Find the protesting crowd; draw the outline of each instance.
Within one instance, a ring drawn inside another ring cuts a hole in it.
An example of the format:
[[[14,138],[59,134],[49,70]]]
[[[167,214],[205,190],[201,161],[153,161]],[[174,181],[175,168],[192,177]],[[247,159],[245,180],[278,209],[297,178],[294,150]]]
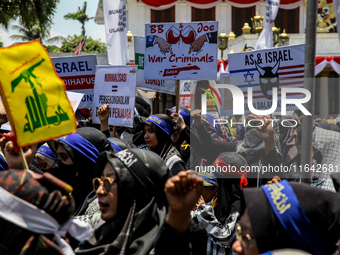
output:
[[[307,254],[327,255],[340,254],[340,197],[340,157],[340,118],[328,123],[315,119],[311,127],[303,126],[302,121],[309,112],[301,105],[311,99],[310,92],[302,87],[304,80],[304,45],[266,49],[229,55],[230,84],[224,84],[232,95],[229,99],[221,86],[202,84],[191,87],[180,82],[186,80],[199,81],[216,79],[217,44],[218,22],[193,22],[156,25],[146,24],[145,38],[140,38],[141,51],[136,65],[117,64],[110,62],[117,55],[109,54],[109,65],[99,65],[95,55],[71,57],[51,58],[38,40],[0,49],[0,94],[3,108],[0,113],[0,254],[9,255],[112,255],[208,255]],[[176,94],[177,106],[162,102],[166,109],[159,112],[159,96],[153,109],[142,97],[136,96],[137,85],[163,93]],[[212,98],[219,116],[207,113],[206,94]],[[302,133],[307,127],[312,129],[309,146],[302,146]],[[223,111],[242,116],[242,121],[233,124],[223,116],[233,116]],[[302,150],[311,151],[310,164],[302,165]],[[196,91],[204,91],[199,104],[195,97]],[[125,5],[111,14],[125,13]]]
[[[273,115],[269,116],[247,115],[247,121],[252,120],[250,125],[236,125],[236,135],[231,132],[229,125],[215,124],[217,118],[209,114],[202,116],[200,110],[190,111],[184,107],[166,109],[165,113],[152,113],[150,105],[140,97],[136,97],[133,127],[112,127],[108,122],[110,108],[108,104],[102,105],[97,112],[101,125],[92,123],[92,109],[77,109],[77,131],[69,135],[23,147],[23,152],[29,167],[25,169],[11,134],[4,130],[1,140],[0,204],[1,254],[189,254],[225,255],[231,254],[337,254],[337,243],[340,237],[340,205],[336,202],[339,198],[340,176],[329,170],[327,178],[318,177],[316,168],[311,167],[311,185],[301,184],[301,119],[290,117],[292,124],[278,125],[283,117]],[[336,133],[340,131],[339,123],[331,124],[317,121],[313,125],[314,133],[318,129]],[[324,156],[317,146],[318,137],[314,136],[311,150],[315,167],[322,162]],[[333,192],[320,187],[328,178],[334,182]],[[274,171],[274,169],[289,169],[286,171]],[[290,249],[284,253],[280,249]]]

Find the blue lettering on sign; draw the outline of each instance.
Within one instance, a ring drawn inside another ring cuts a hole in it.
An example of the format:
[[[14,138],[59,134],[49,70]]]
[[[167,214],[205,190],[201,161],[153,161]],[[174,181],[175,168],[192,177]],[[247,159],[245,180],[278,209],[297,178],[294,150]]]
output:
[[[85,97],[85,101],[91,101],[92,102],[93,95],[86,95],[82,98],[84,99]]]
[[[89,67],[88,62],[86,61],[78,61],[80,62],[62,63],[56,63],[55,66],[56,71],[58,74],[63,72],[64,73],[69,73],[83,71],[92,71],[93,69]]]

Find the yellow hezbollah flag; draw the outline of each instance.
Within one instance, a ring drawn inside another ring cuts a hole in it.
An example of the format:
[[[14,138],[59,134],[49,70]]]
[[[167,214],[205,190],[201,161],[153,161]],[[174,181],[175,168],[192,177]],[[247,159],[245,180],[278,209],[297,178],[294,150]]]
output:
[[[7,114],[10,120],[12,129],[20,147],[70,134],[75,131],[76,127],[74,114],[65,92],[65,84],[58,76],[55,71],[54,66],[47,52],[37,39],[31,42],[0,49],[0,86],[2,98],[6,108]]]

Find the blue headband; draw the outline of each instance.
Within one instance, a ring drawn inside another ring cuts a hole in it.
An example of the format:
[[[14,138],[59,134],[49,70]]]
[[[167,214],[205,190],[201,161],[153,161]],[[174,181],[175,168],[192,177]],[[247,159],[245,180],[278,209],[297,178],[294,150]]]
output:
[[[99,152],[95,146],[83,137],[76,133],[74,133],[69,135],[65,138],[63,137],[58,139],[59,141],[63,141],[64,142],[88,158],[95,163],[96,163],[98,157],[100,153]]]
[[[0,171],[7,170],[9,169],[9,167],[6,161],[2,155],[0,153]]]
[[[179,108],[179,113],[183,118],[185,120],[186,124],[190,125],[191,123],[190,114],[188,114],[185,110],[180,107]],[[170,109],[172,113],[176,113],[176,106],[175,106]]]
[[[170,136],[171,136],[173,128],[164,120],[154,115],[151,115],[145,120],[151,122],[157,126],[161,129],[167,134]]]
[[[56,160],[56,159],[52,151],[48,146],[42,145],[37,152],[38,153],[48,157],[52,159],[52,160]]]
[[[287,180],[283,180],[282,182],[265,185],[261,186],[276,216],[280,222],[283,227],[295,241],[301,245],[305,250],[317,255],[326,253],[327,249],[325,246],[323,241],[312,225],[300,206],[297,198],[292,188]]]
[[[122,148],[120,147],[115,143],[109,139],[108,140],[111,144],[113,148],[114,148],[116,152],[118,152],[122,151]]]
[[[241,134],[244,135],[245,129],[242,125],[238,124],[238,126],[236,130]]]
[[[216,186],[218,186],[218,182],[217,184],[214,173],[210,172],[197,172],[197,175],[207,181],[211,183]]]

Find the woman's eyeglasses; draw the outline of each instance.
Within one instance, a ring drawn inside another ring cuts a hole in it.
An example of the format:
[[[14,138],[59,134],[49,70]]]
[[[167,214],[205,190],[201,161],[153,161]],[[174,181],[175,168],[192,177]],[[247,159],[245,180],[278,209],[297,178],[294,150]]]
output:
[[[243,235],[243,232],[241,227],[238,223],[236,226],[236,238],[240,240],[244,248],[250,248],[248,247],[252,244],[256,244],[256,240],[249,235],[251,234],[247,234]]]
[[[99,178],[94,178],[93,181],[93,187],[95,191],[102,185],[103,185],[104,189],[105,192],[109,192],[111,190],[112,184],[116,181],[113,179],[108,177],[104,177],[106,178],[103,178],[103,180]]]

